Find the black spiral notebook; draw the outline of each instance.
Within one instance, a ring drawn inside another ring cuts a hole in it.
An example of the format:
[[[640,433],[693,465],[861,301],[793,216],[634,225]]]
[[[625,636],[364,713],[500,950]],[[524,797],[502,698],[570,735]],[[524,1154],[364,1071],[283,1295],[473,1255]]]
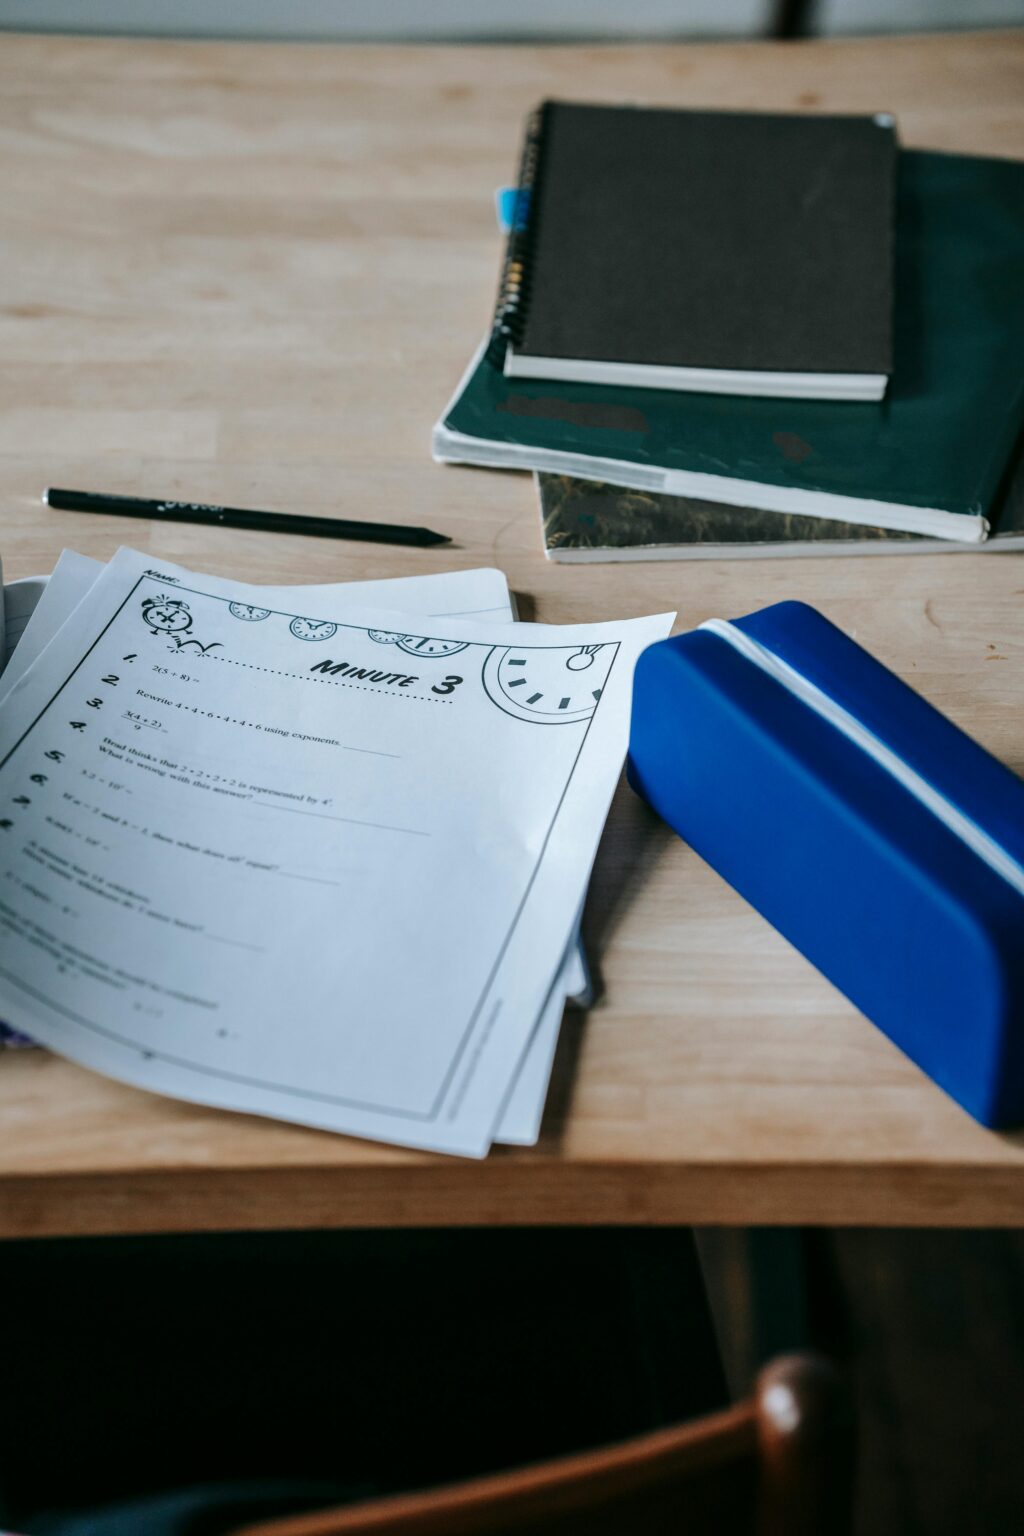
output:
[[[495,346],[508,376],[654,388],[833,399],[881,399],[892,364],[892,287],[896,137],[891,117],[702,112],[548,102],[528,121],[519,176],[519,195],[501,282],[495,325]]]

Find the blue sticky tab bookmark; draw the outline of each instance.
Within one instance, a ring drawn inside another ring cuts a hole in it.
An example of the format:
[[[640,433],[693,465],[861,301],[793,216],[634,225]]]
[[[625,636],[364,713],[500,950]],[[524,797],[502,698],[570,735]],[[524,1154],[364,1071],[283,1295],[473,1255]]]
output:
[[[513,187],[504,187],[497,190],[495,194],[496,216],[499,229],[502,233],[511,233],[514,224],[517,229],[524,229],[529,209],[529,193],[520,198],[520,189]],[[517,214],[517,201],[519,205]]]

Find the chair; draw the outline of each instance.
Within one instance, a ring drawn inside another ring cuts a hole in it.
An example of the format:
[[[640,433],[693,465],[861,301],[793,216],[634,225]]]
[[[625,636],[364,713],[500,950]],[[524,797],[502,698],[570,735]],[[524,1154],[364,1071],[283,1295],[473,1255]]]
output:
[[[695,1419],[729,1402],[692,1233],[673,1227],[544,1227],[252,1232],[10,1240],[0,1243],[0,1296],[16,1297],[18,1324],[4,1333],[0,1402],[0,1529],[35,1532],[57,1511],[113,1521],[121,1510],[187,1492],[201,1505],[204,1488],[282,1484],[278,1503],[240,1503],[218,1518],[220,1530],[296,1511],[468,1480],[501,1468],[534,1465]],[[151,1536],[161,1517],[156,1506],[125,1529]],[[290,1503],[287,1488],[313,1483],[319,1492]]]
[[[837,1374],[825,1360],[809,1355],[782,1356],[761,1371],[753,1397],[735,1406],[672,1429],[653,1432],[619,1445],[421,1493],[408,1494],[246,1526],[233,1536],[521,1536],[695,1536],[843,1536],[851,1525],[853,1438],[848,1402]]]

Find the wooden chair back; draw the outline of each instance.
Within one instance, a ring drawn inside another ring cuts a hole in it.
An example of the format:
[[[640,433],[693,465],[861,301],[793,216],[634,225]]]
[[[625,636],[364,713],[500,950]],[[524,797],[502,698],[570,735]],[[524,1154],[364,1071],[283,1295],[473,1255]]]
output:
[[[852,1430],[846,1395],[834,1368],[814,1356],[782,1356],[761,1371],[753,1397],[731,1408],[679,1427],[651,1433],[622,1444],[429,1491],[396,1496],[247,1526],[234,1536],[741,1536],[842,1536],[851,1525]]]

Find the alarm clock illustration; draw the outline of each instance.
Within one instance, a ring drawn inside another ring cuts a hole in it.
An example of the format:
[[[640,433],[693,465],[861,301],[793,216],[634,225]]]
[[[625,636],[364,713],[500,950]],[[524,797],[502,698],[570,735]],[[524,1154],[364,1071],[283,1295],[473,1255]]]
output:
[[[483,666],[483,683],[488,696],[506,713],[518,719],[540,724],[578,723],[592,716],[601,697],[617,648],[613,643],[577,647],[495,647],[488,655]]]
[[[449,657],[467,648],[469,643],[441,639],[406,635],[399,638],[397,642],[400,649],[411,655],[419,657]]]
[[[248,622],[259,622],[269,617],[271,610],[239,602],[230,602],[229,607],[230,613],[237,619]]]
[[[142,601],[142,615],[144,620],[155,632],[170,633],[183,633],[191,629],[193,620],[187,604],[177,598],[147,598]]]
[[[306,641],[324,641],[333,637],[337,630],[337,625],[329,621],[318,621],[302,617],[294,617],[291,622],[289,628],[292,635],[298,639]]]

